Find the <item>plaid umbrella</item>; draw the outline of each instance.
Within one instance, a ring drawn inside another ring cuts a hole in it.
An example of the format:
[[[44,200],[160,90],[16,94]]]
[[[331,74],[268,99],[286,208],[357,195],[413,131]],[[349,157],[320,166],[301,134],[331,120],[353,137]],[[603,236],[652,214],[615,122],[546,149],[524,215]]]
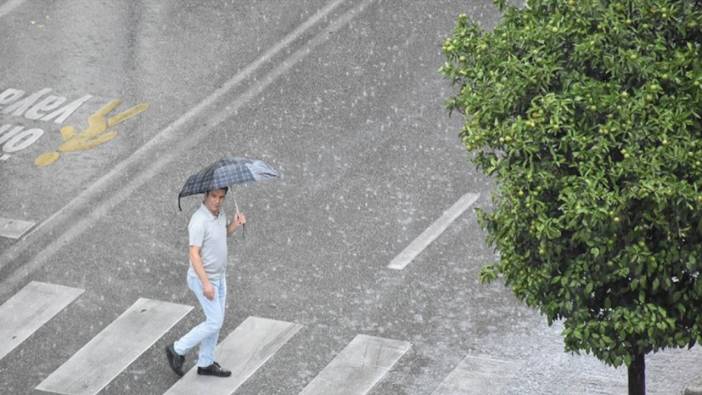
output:
[[[178,196],[178,205],[181,212],[180,198],[187,196],[207,192],[213,190],[231,186],[231,185],[266,180],[279,177],[279,173],[268,164],[260,160],[256,160],[234,157],[226,157],[213,163],[199,172],[189,177]]]

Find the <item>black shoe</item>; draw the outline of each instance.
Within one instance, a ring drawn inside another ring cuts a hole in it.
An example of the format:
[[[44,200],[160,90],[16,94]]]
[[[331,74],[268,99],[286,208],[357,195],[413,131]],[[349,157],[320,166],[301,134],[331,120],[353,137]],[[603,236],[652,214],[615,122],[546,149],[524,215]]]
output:
[[[185,357],[180,355],[174,349],[173,342],[166,347],[166,352],[168,361],[170,366],[175,373],[180,376],[184,375],[182,368],[184,363]]]
[[[216,362],[213,362],[212,364],[206,367],[198,367],[197,372],[200,375],[207,375],[221,377],[228,377],[231,375],[231,371],[225,370]]]

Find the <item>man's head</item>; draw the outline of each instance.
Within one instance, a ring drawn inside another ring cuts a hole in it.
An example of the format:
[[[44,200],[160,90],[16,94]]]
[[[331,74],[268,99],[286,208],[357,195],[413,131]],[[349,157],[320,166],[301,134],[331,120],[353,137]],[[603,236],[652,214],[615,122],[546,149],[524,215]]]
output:
[[[219,215],[220,210],[227,192],[229,188],[225,187],[224,188],[212,190],[205,193],[203,203],[209,211],[211,211],[215,215]]]

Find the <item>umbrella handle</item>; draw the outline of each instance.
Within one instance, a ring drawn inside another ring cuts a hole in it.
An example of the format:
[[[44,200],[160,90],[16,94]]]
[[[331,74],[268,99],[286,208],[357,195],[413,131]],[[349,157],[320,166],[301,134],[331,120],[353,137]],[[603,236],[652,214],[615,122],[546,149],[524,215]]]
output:
[[[242,224],[242,238],[245,239],[245,235],[246,223]],[[236,199],[234,200],[236,212],[238,214],[240,213]]]

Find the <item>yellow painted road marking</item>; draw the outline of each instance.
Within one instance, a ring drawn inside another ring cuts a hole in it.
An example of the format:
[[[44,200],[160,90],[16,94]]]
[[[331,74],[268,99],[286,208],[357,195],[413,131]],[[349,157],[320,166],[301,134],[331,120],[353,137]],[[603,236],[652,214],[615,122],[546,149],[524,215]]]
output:
[[[63,143],[58,147],[57,151],[47,152],[38,156],[35,161],[36,166],[43,167],[50,165],[60,158],[61,153],[81,151],[88,150],[112,140],[117,136],[117,132],[110,128],[133,117],[146,110],[150,104],[146,103],[141,103],[113,116],[107,118],[107,115],[114,110],[121,104],[121,100],[116,99],[110,101],[94,113],[88,117],[88,127],[80,132],[76,132],[75,127],[69,125],[61,128],[60,130]]]
[[[149,103],[141,103],[121,113],[111,117],[108,120],[108,127],[111,127],[124,121],[135,116],[140,113],[144,111],[149,107]]]

